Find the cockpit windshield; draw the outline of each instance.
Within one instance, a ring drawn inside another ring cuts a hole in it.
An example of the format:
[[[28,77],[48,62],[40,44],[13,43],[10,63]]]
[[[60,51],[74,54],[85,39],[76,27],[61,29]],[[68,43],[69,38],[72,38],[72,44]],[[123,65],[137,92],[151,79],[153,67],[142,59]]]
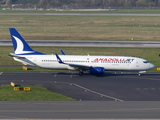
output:
[[[148,61],[143,61],[143,63],[148,63]]]

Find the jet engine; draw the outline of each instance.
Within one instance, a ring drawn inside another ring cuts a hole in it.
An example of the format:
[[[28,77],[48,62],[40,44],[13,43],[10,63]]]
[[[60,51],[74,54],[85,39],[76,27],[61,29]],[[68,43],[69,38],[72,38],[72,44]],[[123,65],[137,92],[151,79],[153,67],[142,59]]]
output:
[[[104,74],[105,69],[102,67],[91,67],[89,72],[91,73],[89,74]]]

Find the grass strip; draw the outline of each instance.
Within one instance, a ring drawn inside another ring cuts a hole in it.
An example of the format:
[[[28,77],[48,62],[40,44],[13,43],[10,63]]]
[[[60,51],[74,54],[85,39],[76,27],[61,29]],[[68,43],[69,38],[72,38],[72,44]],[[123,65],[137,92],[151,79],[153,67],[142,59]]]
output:
[[[34,100],[40,101],[38,100],[49,101],[75,101],[75,99],[70,98],[60,94],[55,93],[43,87],[39,86],[23,85],[20,87],[30,87],[31,89],[31,91],[24,91],[22,90],[18,91],[14,91],[12,86],[8,85],[1,85],[0,88],[0,98],[1,102],[3,100],[31,100],[36,101]]]
[[[60,16],[58,15],[34,15],[36,16],[30,15],[0,15],[0,39],[11,39],[10,37],[8,28],[9,28],[13,27],[17,29],[26,40],[94,40],[96,41],[101,40],[105,41],[110,40],[123,41],[123,40],[127,41],[131,41],[131,38],[133,38],[137,41],[159,41],[160,39],[159,33],[160,29],[160,16],[104,16],[95,15],[87,16],[79,15],[81,16],[69,15]]]

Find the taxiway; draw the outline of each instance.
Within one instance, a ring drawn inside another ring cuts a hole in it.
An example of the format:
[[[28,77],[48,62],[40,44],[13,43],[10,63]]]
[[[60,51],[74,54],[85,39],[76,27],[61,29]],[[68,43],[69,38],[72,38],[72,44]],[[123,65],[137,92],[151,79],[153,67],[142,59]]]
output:
[[[160,74],[156,73],[149,73],[143,74],[139,77],[137,73],[107,73],[101,76],[93,76],[86,73],[84,76],[78,76],[78,74],[74,72],[75,73],[69,72],[65,73],[47,72],[1,72],[0,77],[1,77],[0,84],[10,84],[10,82],[15,82],[16,84],[23,85],[39,85],[47,88],[50,90],[67,96],[78,100],[85,100],[96,101],[94,100],[103,101],[160,101],[160,95],[159,97],[160,89]]]
[[[45,87],[52,91],[77,99],[77,101],[0,101],[0,118],[11,119],[118,119],[127,119],[131,118],[138,119],[155,119],[160,118],[160,95],[159,97],[160,89],[160,74],[156,73],[146,73],[140,76],[135,73],[107,73],[102,76],[92,76],[86,73],[84,76],[80,76],[76,73],[66,72],[68,73],[46,72],[1,72],[0,77],[0,85],[5,84],[10,84],[10,82],[14,82],[20,85],[36,85]]]

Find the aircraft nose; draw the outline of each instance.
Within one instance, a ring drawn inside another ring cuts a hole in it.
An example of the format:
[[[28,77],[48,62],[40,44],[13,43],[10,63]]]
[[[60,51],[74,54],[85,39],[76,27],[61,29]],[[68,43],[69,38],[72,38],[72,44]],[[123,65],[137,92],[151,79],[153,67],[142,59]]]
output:
[[[149,65],[150,69],[154,68],[155,67],[154,64],[150,63]]]

